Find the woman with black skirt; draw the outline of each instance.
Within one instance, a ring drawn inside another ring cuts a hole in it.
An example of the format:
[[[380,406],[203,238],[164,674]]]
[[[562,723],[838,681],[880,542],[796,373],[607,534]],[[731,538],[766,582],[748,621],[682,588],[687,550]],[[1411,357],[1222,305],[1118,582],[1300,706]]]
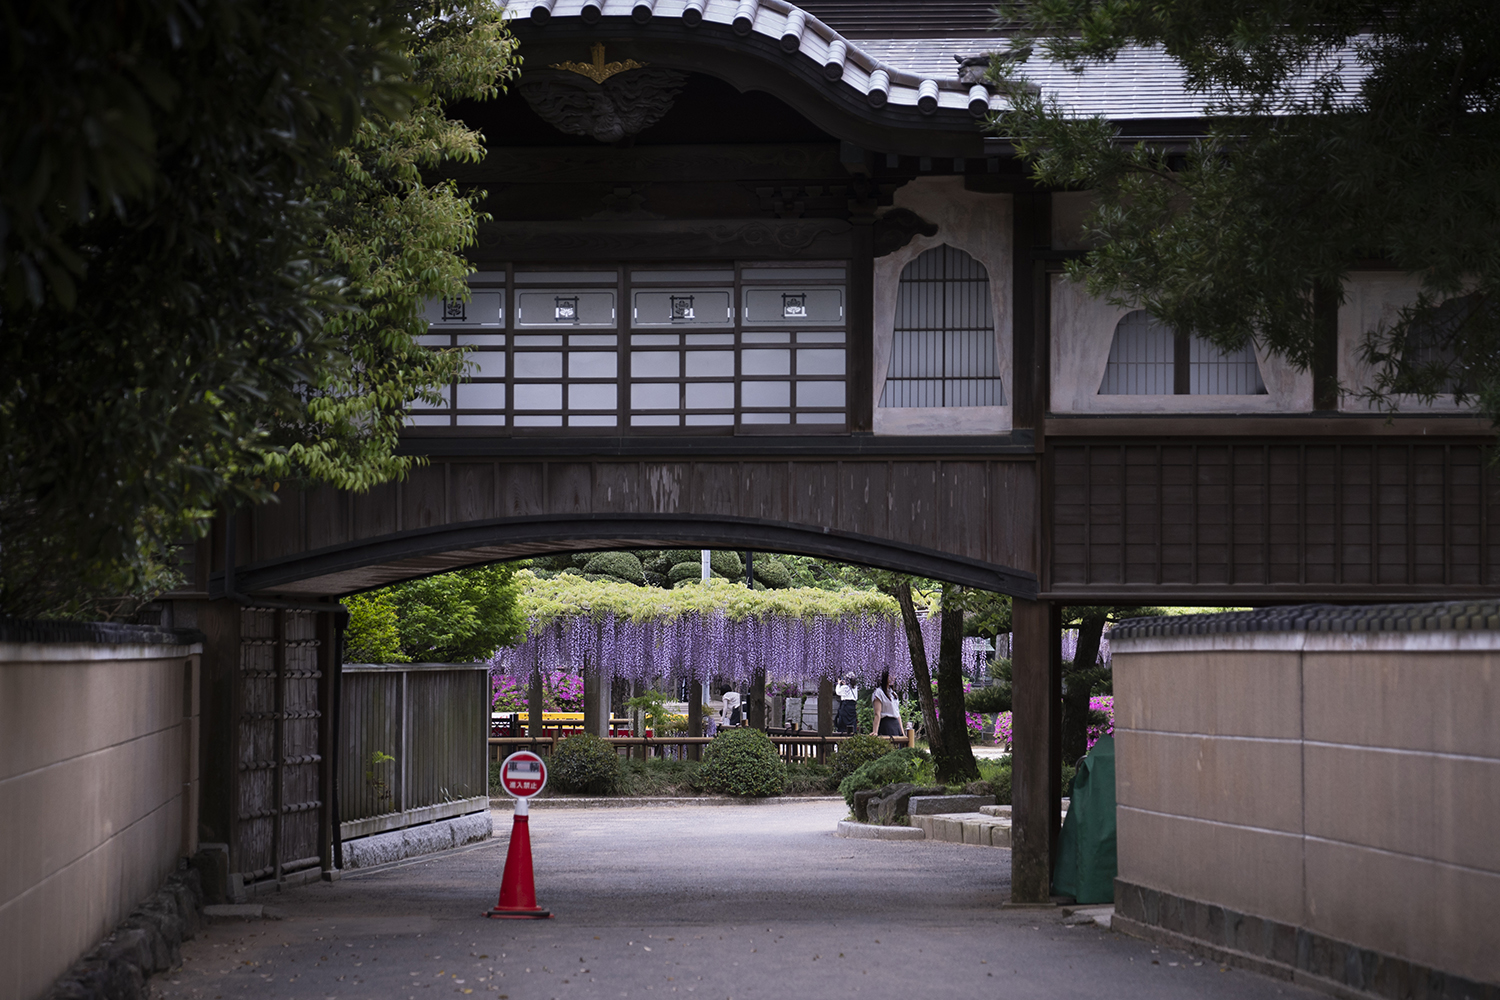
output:
[[[838,700],[835,721],[835,729],[838,734],[845,735],[854,733],[857,727],[857,693],[854,676],[846,674],[835,688],[835,693]]]
[[[890,692],[889,674],[886,670],[881,677],[880,684],[874,691],[872,696],[875,724],[873,735],[905,737],[905,729],[900,717],[899,702]]]

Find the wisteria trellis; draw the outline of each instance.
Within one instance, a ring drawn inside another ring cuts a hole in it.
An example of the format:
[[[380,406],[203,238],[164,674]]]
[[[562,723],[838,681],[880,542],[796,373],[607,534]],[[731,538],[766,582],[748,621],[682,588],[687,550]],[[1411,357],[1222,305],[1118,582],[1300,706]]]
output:
[[[623,679],[651,681],[669,677],[717,678],[741,684],[762,671],[769,683],[791,683],[850,674],[869,686],[887,669],[898,688],[911,684],[912,672],[906,639],[894,599],[873,592],[798,590],[756,592],[722,581],[667,592],[625,584],[566,577],[539,579],[523,571],[523,602],[529,621],[526,638],[517,645],[498,651],[491,660],[492,673],[527,678],[536,670],[577,672],[598,667]],[[984,669],[985,653],[982,640],[965,638],[962,657],[964,673],[977,676]],[[939,617],[934,615],[921,620],[929,669],[935,669],[939,646]],[[1077,631],[1063,634],[1064,658],[1070,657]],[[1008,655],[1010,643],[1003,641],[998,655]]]
[[[491,661],[492,670],[512,676],[541,671],[603,668],[617,678],[647,681],[673,676],[745,682],[762,670],[767,681],[774,683],[854,674],[864,684],[874,684],[887,669],[894,684],[905,687],[911,680],[912,669],[904,630],[897,619],[871,614],[802,618],[771,614],[732,619],[722,610],[708,610],[639,620],[609,612],[596,615],[587,611],[533,623],[524,642],[499,651]],[[982,641],[968,637],[963,644],[964,672],[972,672],[983,667],[984,651]],[[935,668],[939,642],[937,617],[921,622],[930,670]]]

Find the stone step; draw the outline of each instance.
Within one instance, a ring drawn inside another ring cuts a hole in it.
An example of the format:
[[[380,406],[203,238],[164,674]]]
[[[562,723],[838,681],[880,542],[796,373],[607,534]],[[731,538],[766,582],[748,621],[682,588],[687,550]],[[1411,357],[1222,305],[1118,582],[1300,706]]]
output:
[[[984,805],[979,808],[979,812],[987,816],[996,817],[1010,818],[1012,814],[1012,805]]]
[[[950,843],[1007,848],[1011,848],[1011,825],[1008,819],[989,815],[979,812],[911,816],[912,828],[921,829],[928,840]]]

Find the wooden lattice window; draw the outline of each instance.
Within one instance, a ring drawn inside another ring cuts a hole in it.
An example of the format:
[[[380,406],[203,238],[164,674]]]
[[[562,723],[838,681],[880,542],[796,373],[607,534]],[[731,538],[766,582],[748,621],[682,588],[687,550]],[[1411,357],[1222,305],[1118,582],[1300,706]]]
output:
[[[965,252],[945,244],[926,251],[905,266],[899,281],[890,365],[880,403],[881,407],[962,407],[1004,405],[1006,401],[1001,379],[988,276],[985,267]]]
[[[1237,350],[1226,352],[1203,338],[1175,332],[1145,310],[1134,310],[1120,320],[1116,328],[1099,395],[1261,395],[1267,392],[1259,371],[1253,346],[1247,343]]]

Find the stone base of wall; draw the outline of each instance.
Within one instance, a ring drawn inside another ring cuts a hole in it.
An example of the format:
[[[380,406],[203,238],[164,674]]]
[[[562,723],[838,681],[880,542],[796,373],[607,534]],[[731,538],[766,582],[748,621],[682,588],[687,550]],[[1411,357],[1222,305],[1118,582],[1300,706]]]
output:
[[[195,936],[199,928],[203,898],[198,871],[192,869],[169,878],[162,888],[132,911],[116,930],[76,962],[54,985],[48,1000],[144,1000],[148,995],[146,980],[154,973],[165,972],[181,963],[181,943]]]
[[[433,853],[488,839],[492,834],[492,818],[487,808],[485,811],[343,842],[343,860],[345,869],[367,868],[415,856]]]
[[[1112,928],[1123,933],[1198,954],[1222,963],[1291,981],[1350,1000],[1500,1000],[1500,985],[1481,984],[1320,935],[1302,928],[1115,879],[1115,911]]]

